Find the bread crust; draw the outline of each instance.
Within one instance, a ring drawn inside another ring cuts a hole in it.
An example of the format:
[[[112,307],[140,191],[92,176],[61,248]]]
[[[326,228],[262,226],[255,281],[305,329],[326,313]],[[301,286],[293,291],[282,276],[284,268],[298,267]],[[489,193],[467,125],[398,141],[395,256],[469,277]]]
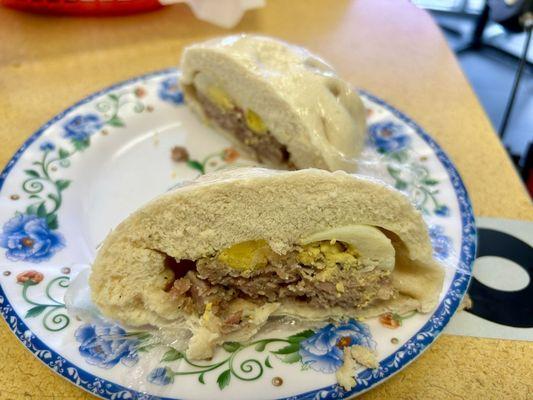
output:
[[[184,91],[186,101],[194,112],[204,121],[209,121],[190,89],[191,85],[204,86],[208,83],[221,89],[242,108],[257,112],[277,141],[286,147],[291,156],[290,160],[298,169],[311,167],[352,172],[356,170],[356,159],[363,147],[366,135],[366,114],[362,101],[350,84],[339,78],[333,68],[321,59],[304,49],[273,38],[255,35],[237,35],[213,39],[187,47],[182,56],[180,82]],[[213,124],[215,128],[232,140],[234,135]]]
[[[354,176],[341,171],[333,173],[315,169],[295,171],[277,171],[258,168],[243,168],[207,175],[155,199],[131,215],[107,237],[93,264],[90,280],[93,300],[105,315],[129,325],[149,324],[163,326],[184,317],[177,300],[164,290],[173,274],[164,266],[165,254],[174,258],[195,260],[240,242],[259,239],[266,240],[274,251],[284,255],[298,240],[320,230],[354,224],[378,226],[394,234],[398,239],[396,265],[392,275],[394,284],[402,295],[395,300],[385,301],[363,310],[321,310],[318,315],[305,305],[285,303],[275,310],[276,314],[297,315],[312,319],[352,315],[357,316],[371,316],[386,311],[407,311],[415,309],[424,312],[430,311],[436,304],[442,286],[443,270],[432,258],[432,250],[426,226],[420,214],[400,192],[375,180]]]

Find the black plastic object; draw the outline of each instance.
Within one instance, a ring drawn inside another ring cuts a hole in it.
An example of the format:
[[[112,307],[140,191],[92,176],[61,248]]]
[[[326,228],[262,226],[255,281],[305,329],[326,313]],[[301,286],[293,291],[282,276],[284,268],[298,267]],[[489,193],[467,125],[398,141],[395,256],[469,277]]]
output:
[[[478,258],[485,256],[496,256],[510,260],[518,264],[525,269],[529,276],[528,286],[518,291],[503,291],[488,287],[473,277],[468,292],[474,305],[467,311],[480,317],[493,322],[509,326],[523,328],[533,328],[533,248],[526,243],[511,235],[491,229],[479,228],[478,233]]]

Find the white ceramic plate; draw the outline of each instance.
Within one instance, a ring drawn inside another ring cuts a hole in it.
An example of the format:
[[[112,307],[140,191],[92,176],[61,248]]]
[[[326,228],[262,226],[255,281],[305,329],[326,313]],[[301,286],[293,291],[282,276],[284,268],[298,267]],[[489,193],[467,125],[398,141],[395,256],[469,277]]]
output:
[[[404,316],[386,315],[366,321],[351,321],[339,326],[327,325],[322,328],[296,333],[283,329],[271,332],[250,344],[230,343],[221,348],[212,361],[192,363],[173,349],[151,345],[150,333],[128,332],[116,325],[87,323],[74,318],[65,308],[63,298],[70,281],[92,261],[98,245],[115,225],[146,201],[184,180],[212,170],[251,163],[239,157],[226,140],[198,122],[185,106],[176,83],[178,70],[165,70],[123,82],[88,97],[49,121],[18,150],[0,176],[0,309],[11,330],[32,353],[56,372],[82,388],[104,398],[119,399],[159,397],[177,399],[333,399],[347,397],[369,389],[403,368],[433,342],[456,310],[467,288],[476,247],[476,232],[469,199],[456,169],[434,140],[406,116],[370,94],[362,93],[368,112],[369,137],[359,172],[384,179],[409,195],[414,204],[422,211],[429,226],[435,254],[446,266],[446,276],[439,306],[433,313]],[[336,384],[334,371],[341,365],[340,348],[347,341],[375,348],[380,361],[378,369],[361,369],[356,376],[356,387],[346,392]],[[186,148],[189,161],[171,161],[170,151],[175,145]]]

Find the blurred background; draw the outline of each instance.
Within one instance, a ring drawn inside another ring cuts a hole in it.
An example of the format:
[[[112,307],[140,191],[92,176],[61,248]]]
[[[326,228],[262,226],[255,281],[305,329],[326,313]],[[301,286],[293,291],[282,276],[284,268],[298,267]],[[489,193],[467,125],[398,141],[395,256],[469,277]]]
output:
[[[533,176],[531,171],[533,160],[533,51],[524,52],[526,44],[529,50],[533,45],[527,42],[527,35],[525,27],[527,17],[531,25],[531,1],[520,10],[516,9],[520,2],[514,1],[452,0],[413,0],[414,4],[429,11],[443,31],[451,48],[455,51],[462,68],[509,154],[528,187],[529,191],[533,196]],[[516,76],[525,52],[526,55],[520,77]],[[512,93],[514,84],[516,91]],[[529,16],[524,15],[528,12],[529,7]]]

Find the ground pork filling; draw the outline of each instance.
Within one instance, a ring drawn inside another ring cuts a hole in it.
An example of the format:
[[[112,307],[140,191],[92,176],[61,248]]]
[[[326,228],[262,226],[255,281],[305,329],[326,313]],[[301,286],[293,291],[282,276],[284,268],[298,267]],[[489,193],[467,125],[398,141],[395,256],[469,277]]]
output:
[[[260,265],[255,268],[236,268],[219,253],[195,261],[185,260],[174,262],[171,268],[175,274],[175,281],[166,289],[180,300],[188,311],[203,314],[209,304],[214,314],[222,317],[225,325],[236,326],[241,322],[238,313],[228,314],[224,312],[233,300],[241,298],[261,304],[289,300],[300,302],[324,309],[329,307],[338,306],[349,309],[362,308],[377,300],[386,300],[395,296],[396,292],[392,285],[390,271],[375,267],[370,267],[357,264],[357,259],[343,252],[344,245],[338,242],[334,245],[335,254],[331,256],[331,244],[322,244],[311,248],[314,252],[302,253],[301,247],[284,255],[279,255],[270,250],[260,256]]]
[[[290,166],[289,155],[286,146],[282,145],[270,132],[268,129],[263,132],[255,132],[247,125],[245,111],[234,105],[229,109],[220,107],[199,91],[193,89],[189,89],[189,93],[197,100],[209,120],[231,134],[248,148],[259,162],[269,162],[276,165],[281,165]]]

